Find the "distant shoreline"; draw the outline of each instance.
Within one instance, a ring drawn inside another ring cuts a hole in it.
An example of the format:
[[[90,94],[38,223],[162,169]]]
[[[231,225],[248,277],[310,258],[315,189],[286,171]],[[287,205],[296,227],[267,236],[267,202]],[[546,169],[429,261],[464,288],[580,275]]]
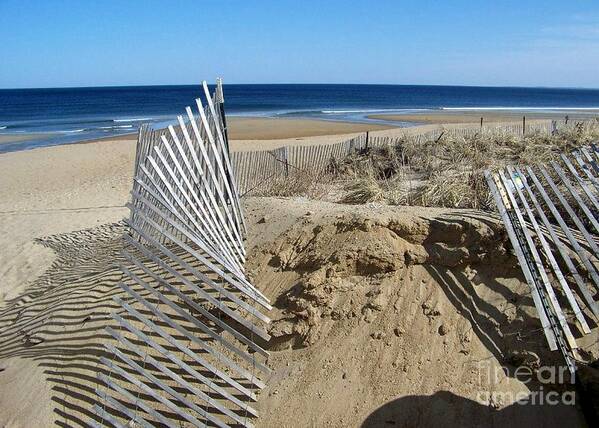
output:
[[[566,115],[571,120],[589,119],[594,117],[599,119],[599,110],[572,110],[556,112],[551,112],[531,110],[475,109],[467,109],[461,110],[458,109],[454,110],[429,110],[420,112],[379,114],[374,114],[366,116],[370,119],[401,122],[406,122],[430,124],[465,123],[479,123],[482,117],[484,122],[506,122],[521,121],[523,117],[532,120],[545,120],[549,119],[560,120],[565,119]]]
[[[318,136],[326,136],[356,133],[422,125],[465,124],[478,124],[483,117],[483,123],[512,122],[521,122],[524,115],[527,120],[563,119],[567,116],[572,120],[587,119],[595,117],[599,118],[599,110],[579,110],[552,112],[532,110],[482,109],[478,110],[469,108],[464,110],[458,109],[445,110],[425,109],[418,111],[363,114],[360,119],[347,118],[347,120],[327,119],[323,117],[300,116],[296,117],[264,117],[233,115],[228,115],[229,139],[234,140],[262,140],[299,139]],[[73,144],[86,144],[100,141],[137,140],[137,129],[132,132],[102,137],[82,137],[78,140],[75,135],[65,137],[60,133],[53,132],[45,133],[0,133],[0,154],[37,148]]]
[[[322,120],[314,118],[296,118],[290,119],[234,116],[227,118],[228,132],[229,139],[233,141],[248,140],[272,140],[326,136],[332,136],[370,131],[376,131],[394,128],[394,126],[374,124]],[[80,143],[91,143],[101,141],[124,140],[133,140],[137,139],[137,133],[133,133],[84,141]]]
[[[270,139],[332,134],[400,126],[407,127],[425,123],[445,121],[437,116],[443,114],[454,123],[476,121],[471,118],[466,120],[464,115],[478,115],[477,108],[483,112],[485,117],[497,114],[512,121],[512,110],[526,109],[526,116],[536,115],[542,111],[561,111],[574,117],[577,113],[567,110],[572,108],[581,110],[599,108],[599,89],[569,89],[420,85],[284,84],[270,85],[231,85],[224,83],[225,110],[229,121],[242,120],[241,135],[232,138]],[[200,85],[134,86],[12,90],[0,91],[0,132],[3,142],[0,151],[13,151],[41,146],[56,145],[123,136],[137,130],[142,123],[149,123],[156,127],[162,127],[172,122],[179,115],[185,115],[184,106],[195,106],[195,100],[205,93]],[[255,120],[268,120],[273,129],[256,129]],[[423,119],[422,113],[436,116],[434,120]],[[303,122],[301,128],[293,126],[280,127],[284,123],[295,125]],[[40,104],[57,108],[40,109]],[[20,136],[8,140],[11,133]],[[458,122],[455,118],[456,113],[462,117]],[[53,134],[40,139],[44,133]],[[586,110],[586,114],[593,114],[593,110]]]
[[[57,134],[49,133],[40,134],[28,133],[14,134],[4,133],[0,133],[0,148],[2,144],[18,142],[32,140],[37,138],[41,138],[53,136]]]
[[[228,128],[230,140],[275,140],[293,138],[304,138],[318,136],[326,136],[382,130],[393,128],[395,126],[372,123],[366,123],[331,121],[315,118],[266,118],[233,116],[228,118]],[[86,144],[105,141],[128,141],[137,139],[137,131],[129,133],[109,136],[98,138],[89,138],[80,140],[60,141],[55,138],[61,134],[54,133],[42,134],[27,133],[17,134],[0,134],[0,154],[46,147],[76,144]],[[37,140],[45,137],[50,139],[46,142]]]

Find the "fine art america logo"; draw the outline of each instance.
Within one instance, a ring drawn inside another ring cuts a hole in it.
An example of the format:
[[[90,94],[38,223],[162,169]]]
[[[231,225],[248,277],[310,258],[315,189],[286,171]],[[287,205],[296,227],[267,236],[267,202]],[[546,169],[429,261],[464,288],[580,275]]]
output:
[[[532,367],[524,365],[512,369],[506,366],[499,366],[492,364],[490,360],[478,361],[479,379],[482,385],[497,385],[507,376],[518,380],[528,387],[530,391],[479,391],[476,398],[479,403],[503,405],[511,404],[528,405],[575,405],[575,392],[573,386],[575,382],[574,376],[570,372],[567,366],[546,366]]]

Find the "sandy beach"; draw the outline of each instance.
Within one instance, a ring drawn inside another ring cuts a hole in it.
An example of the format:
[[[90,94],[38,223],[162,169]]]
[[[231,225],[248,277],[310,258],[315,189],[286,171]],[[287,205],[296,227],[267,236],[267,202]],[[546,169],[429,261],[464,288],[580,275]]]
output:
[[[18,296],[36,276],[47,268],[52,258],[45,261],[40,258],[40,253],[50,253],[32,243],[32,239],[53,234],[76,230],[120,219],[127,212],[124,208],[131,187],[135,150],[136,134],[95,141],[0,154],[0,169],[3,173],[0,188],[0,227],[3,250],[0,255],[0,275],[3,279],[0,291],[0,305]],[[385,129],[389,127],[344,123],[303,120],[233,118],[229,121],[232,150],[264,150],[278,147],[282,145],[331,143],[343,140],[353,133]]]
[[[452,111],[444,110],[437,111],[428,111],[420,113],[402,114],[383,114],[369,115],[368,118],[404,122],[411,122],[433,124],[445,124],[480,123],[481,117],[484,123],[489,123],[522,121],[523,115],[528,120],[544,120],[548,119],[563,120],[567,114],[570,120],[583,119],[588,119],[591,117],[598,117],[599,112],[579,111],[574,111],[566,113],[552,113],[529,111],[524,111],[520,112],[514,111],[485,110]]]
[[[514,310],[512,299],[527,299],[527,286],[516,267],[500,248],[503,238],[496,219],[470,211],[411,207],[355,206],[293,198],[250,198],[243,201],[248,223],[249,273],[274,303],[270,366],[275,370],[256,403],[261,413],[260,426],[283,426],[292,419],[295,426],[378,426],[391,419],[407,424],[414,420],[434,426],[442,420],[460,423],[463,411],[468,411],[470,426],[511,423],[556,426],[563,418],[583,424],[580,414],[571,406],[525,406],[507,403],[480,404],[478,392],[492,390],[512,394],[529,391],[527,385],[504,375],[496,383],[482,380],[472,361],[488,361],[489,367],[501,374],[501,357],[520,345],[510,334],[539,325],[532,307],[523,312]],[[97,401],[94,391],[108,313],[115,308],[110,297],[118,294],[120,275],[116,264],[132,179],[135,139],[130,137],[1,154],[0,217],[0,361],[0,426],[82,426],[94,415],[88,408]],[[348,134],[305,136],[322,128],[362,133],[365,128],[335,123],[297,124],[261,135],[257,130],[273,122],[254,120],[231,121],[232,150],[265,149],[286,144],[316,144],[345,140]],[[299,258],[286,271],[276,267],[281,254],[298,254],[325,259],[321,268],[306,277]],[[498,249],[492,264],[477,259],[481,243]],[[294,298],[292,291],[299,280],[312,284],[310,294]],[[338,268],[333,257],[343,257],[345,267],[325,282],[323,272]],[[556,358],[540,343],[533,348],[546,362]],[[301,308],[309,302],[318,316],[305,322]],[[427,235],[442,241],[442,252],[426,243]],[[478,266],[465,272],[455,263],[467,263]],[[393,135],[395,129],[381,129],[372,132]],[[508,334],[499,334],[495,326],[501,323]],[[429,411],[431,407],[443,409],[442,415]]]
[[[599,428],[599,34],[599,2],[529,1],[514,7],[503,2],[338,2],[244,2],[240,1],[124,2],[36,2],[0,0],[0,36],[4,66],[0,66],[0,428],[205,428],[477,428]]]
[[[17,142],[22,141],[26,141],[38,138],[43,138],[48,137],[54,135],[54,134],[10,134],[4,133],[6,134],[0,134],[0,144],[7,143]]]
[[[354,133],[387,129],[392,128],[391,126],[345,122],[340,122],[319,120],[297,119],[257,118],[250,118],[232,117],[228,119],[229,135],[231,140],[268,140],[344,134]]]
[[[0,290],[0,303],[11,300],[21,293],[52,261],[42,261],[37,253],[50,253],[31,242],[34,238],[75,230],[121,219],[126,212],[124,208],[131,187],[136,135],[129,135],[95,141],[0,154],[0,169],[3,173],[0,188],[0,223],[4,250],[0,255],[0,263],[3,280]],[[267,150],[287,145],[304,145],[329,144],[341,141],[368,130],[372,131],[372,135],[395,135],[399,132],[413,132],[435,129],[437,125],[426,125],[422,127],[402,129],[358,124],[303,120],[265,119],[251,119],[232,118],[229,123],[232,151]]]

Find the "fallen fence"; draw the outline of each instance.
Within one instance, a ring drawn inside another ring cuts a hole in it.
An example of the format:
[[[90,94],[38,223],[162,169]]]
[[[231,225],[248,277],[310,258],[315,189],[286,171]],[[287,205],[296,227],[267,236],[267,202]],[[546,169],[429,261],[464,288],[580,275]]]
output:
[[[599,273],[597,267],[599,260],[599,247],[597,241],[599,234],[599,148],[593,145],[576,150],[569,155],[562,154],[560,160],[535,167],[508,167],[494,174],[487,170],[485,176],[523,273],[529,286],[545,337],[551,350],[560,350],[571,373],[575,373],[578,345],[570,324],[573,324],[582,336],[590,332],[589,321],[596,324],[599,320],[599,308],[594,298],[599,290]],[[567,317],[564,304],[571,315]]]
[[[264,327],[271,320],[261,312],[271,310],[268,299],[249,282],[244,272],[245,251],[244,244],[245,226],[235,177],[230,161],[224,116],[222,86],[219,80],[213,95],[203,83],[206,106],[198,97],[196,111],[187,106],[186,117],[178,116],[178,126],[156,131],[143,127],[140,131],[137,147],[130,213],[121,268],[123,279],[120,285],[126,297],[115,297],[114,325],[106,330],[113,341],[106,344],[107,355],[101,358],[104,368],[98,372],[99,386],[96,392],[101,401],[93,407],[98,418],[89,423],[93,426],[153,426],[157,425],[226,426],[235,425],[250,426],[257,413],[251,402],[256,400],[256,391],[264,387],[263,376],[270,372],[265,361],[269,353],[259,344],[268,341],[269,336]]]

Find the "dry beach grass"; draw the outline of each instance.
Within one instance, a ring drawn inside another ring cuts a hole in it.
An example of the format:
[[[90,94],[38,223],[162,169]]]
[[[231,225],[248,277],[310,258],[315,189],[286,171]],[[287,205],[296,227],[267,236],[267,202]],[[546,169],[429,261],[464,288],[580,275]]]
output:
[[[548,162],[563,153],[599,139],[599,121],[589,121],[576,124],[565,128],[555,135],[536,133],[521,136],[496,131],[479,133],[471,137],[459,137],[443,134],[438,138],[420,142],[408,137],[395,138],[391,145],[371,148],[352,154],[341,160],[332,160],[330,166],[320,174],[304,172],[298,173],[290,180],[281,180],[269,184],[259,191],[259,195],[317,197],[352,204],[361,204],[369,202],[383,202],[393,205],[415,205],[429,207],[439,207],[487,209],[492,207],[483,173],[487,169],[495,170],[510,165],[532,165]]]

